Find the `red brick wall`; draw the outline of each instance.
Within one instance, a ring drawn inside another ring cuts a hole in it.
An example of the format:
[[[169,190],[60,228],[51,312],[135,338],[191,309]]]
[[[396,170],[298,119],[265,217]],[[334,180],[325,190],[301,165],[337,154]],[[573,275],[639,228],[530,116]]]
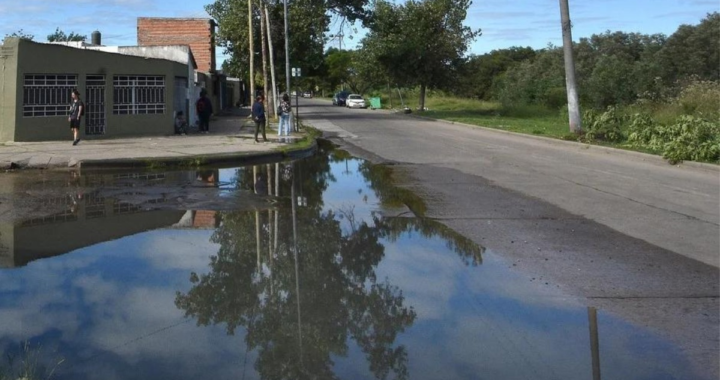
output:
[[[174,45],[186,45],[190,47],[197,64],[197,70],[204,72],[215,72],[214,20],[210,19],[188,18],[142,18],[137,19],[137,42],[139,46]]]

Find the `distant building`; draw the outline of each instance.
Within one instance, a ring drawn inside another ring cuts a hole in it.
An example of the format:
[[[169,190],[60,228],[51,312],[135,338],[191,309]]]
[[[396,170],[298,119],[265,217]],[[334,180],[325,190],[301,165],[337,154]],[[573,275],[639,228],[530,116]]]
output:
[[[216,63],[215,30],[217,26],[214,20],[207,18],[162,18],[141,17],[137,18],[137,41],[139,46],[188,45],[191,50],[197,63],[197,70],[195,80],[198,87],[196,97],[199,93],[199,88],[206,88],[213,103],[213,109],[220,110],[232,106],[234,102],[234,91],[232,87],[232,83],[228,84],[226,76],[216,69]]]
[[[152,46],[185,45],[190,47],[197,63],[197,70],[206,73],[212,73],[216,72],[215,51],[215,32],[216,24],[213,19],[197,18],[158,18],[138,17],[137,22],[137,40],[138,46]]]

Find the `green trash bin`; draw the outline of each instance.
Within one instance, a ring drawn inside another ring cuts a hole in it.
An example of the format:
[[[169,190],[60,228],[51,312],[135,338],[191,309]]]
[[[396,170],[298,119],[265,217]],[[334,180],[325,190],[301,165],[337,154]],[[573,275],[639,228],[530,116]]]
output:
[[[370,105],[371,109],[380,109],[381,107],[381,99],[378,97],[374,97],[370,98]]]

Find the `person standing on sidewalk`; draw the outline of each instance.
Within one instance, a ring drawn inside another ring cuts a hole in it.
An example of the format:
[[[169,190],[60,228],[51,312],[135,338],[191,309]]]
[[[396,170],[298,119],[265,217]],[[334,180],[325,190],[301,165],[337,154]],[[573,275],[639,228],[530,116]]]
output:
[[[258,134],[262,126],[262,134],[264,142],[267,142],[265,126],[266,122],[266,119],[263,102],[263,97],[260,95],[256,97],[256,100],[252,107],[252,117],[255,124],[255,132],[254,136],[255,142],[259,142],[258,139]]]
[[[278,136],[284,135],[286,136],[290,135],[290,119],[291,107],[289,97],[287,93],[283,94],[282,101],[279,107],[280,109],[280,120],[278,130]]]
[[[210,100],[207,96],[207,92],[205,89],[201,89],[200,97],[196,103],[196,109],[199,119],[199,129],[200,133],[209,133],[209,124],[210,118],[213,112],[212,104]]]
[[[80,141],[79,134],[79,130],[81,122],[81,118],[84,114],[84,105],[80,98],[80,92],[76,89],[72,89],[71,96],[72,100],[69,111],[69,115],[68,120],[70,124],[70,128],[73,134],[73,146],[77,145]]]

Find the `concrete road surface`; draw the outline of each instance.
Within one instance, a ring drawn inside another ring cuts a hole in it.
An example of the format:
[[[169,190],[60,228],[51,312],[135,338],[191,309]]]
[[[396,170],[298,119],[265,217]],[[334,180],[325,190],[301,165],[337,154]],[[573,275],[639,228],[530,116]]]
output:
[[[350,109],[333,106],[325,100],[303,100],[301,110],[304,121],[322,130],[329,136],[335,135],[390,162],[407,163],[454,169],[462,173],[491,180],[495,185],[546,201],[571,213],[600,223],[629,236],[638,238],[681,255],[718,267],[720,263],[720,170],[715,165],[669,165],[659,157],[573,143],[497,132],[490,130],[391,114],[387,111]]]
[[[428,203],[425,216],[439,221],[505,258],[515,269],[525,272],[545,285],[559,288],[593,306],[659,332],[679,345],[697,369],[711,378],[718,378],[719,329],[720,203],[720,172],[717,166],[704,164],[669,165],[660,157],[593,146],[521,135],[391,113],[387,111],[336,107],[326,100],[300,100],[301,121],[323,131],[325,135],[356,155],[374,162],[392,164],[400,186],[410,188]]]

